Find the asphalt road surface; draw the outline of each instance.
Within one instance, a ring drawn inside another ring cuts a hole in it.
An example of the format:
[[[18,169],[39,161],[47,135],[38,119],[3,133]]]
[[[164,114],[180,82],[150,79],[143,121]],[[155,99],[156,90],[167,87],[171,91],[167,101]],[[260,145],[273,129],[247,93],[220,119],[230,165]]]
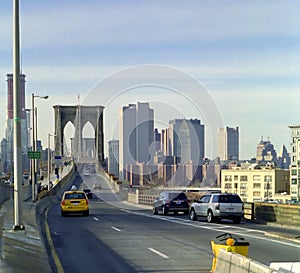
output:
[[[280,233],[282,229],[245,222],[238,225],[226,220],[220,224],[209,224],[203,219],[193,222],[185,215],[153,215],[150,209],[130,205],[120,201],[111,189],[105,177],[102,177],[92,173],[89,177],[83,177],[74,182],[79,188],[88,187],[92,189],[95,182],[100,183],[101,189],[93,190],[94,197],[90,202],[90,216],[84,217],[78,215],[61,218],[59,204],[52,206],[48,212],[47,219],[54,248],[57,256],[56,267],[61,267],[65,273],[98,272],[165,272],[210,272],[212,260],[211,240],[217,236],[227,232],[243,238],[250,243],[248,257],[268,265],[272,262],[300,261],[300,243],[266,235],[271,232]],[[289,232],[297,234],[297,229]]]

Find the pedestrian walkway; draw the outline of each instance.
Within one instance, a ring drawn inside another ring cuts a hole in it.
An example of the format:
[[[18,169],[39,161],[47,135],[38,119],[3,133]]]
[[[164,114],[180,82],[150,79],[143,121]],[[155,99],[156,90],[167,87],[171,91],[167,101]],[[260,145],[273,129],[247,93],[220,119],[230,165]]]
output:
[[[40,225],[36,216],[36,207],[39,202],[33,202],[30,198],[22,203],[22,214],[23,218],[20,223],[25,226],[25,230],[13,231],[12,229],[15,223],[14,214],[14,199],[7,200],[1,207],[0,214],[0,234],[0,273],[51,273],[52,271],[50,266],[48,257],[41,234]],[[67,175],[70,170],[68,167],[64,167],[60,174],[60,179]]]
[[[36,207],[37,203],[31,201],[23,202],[23,223],[26,229],[22,231],[13,231],[12,228],[14,225],[14,203],[12,199],[3,204],[1,211],[1,216],[3,220],[2,252],[0,263],[0,273],[31,273],[33,272],[48,273],[52,272],[48,261],[48,257],[41,238],[40,233],[39,225],[36,220]]]

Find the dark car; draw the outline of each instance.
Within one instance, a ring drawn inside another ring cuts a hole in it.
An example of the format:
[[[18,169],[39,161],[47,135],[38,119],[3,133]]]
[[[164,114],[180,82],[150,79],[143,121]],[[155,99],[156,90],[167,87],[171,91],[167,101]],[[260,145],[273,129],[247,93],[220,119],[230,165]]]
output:
[[[88,198],[88,199],[92,199],[93,197],[92,191],[90,189],[87,188],[83,189],[83,190]]]
[[[153,214],[157,214],[161,212],[165,215],[166,215],[170,212],[174,212],[176,214],[179,212],[183,212],[184,214],[188,214],[189,212],[189,202],[187,197],[184,192],[178,191],[165,191],[161,192],[157,199],[154,200],[153,205]]]

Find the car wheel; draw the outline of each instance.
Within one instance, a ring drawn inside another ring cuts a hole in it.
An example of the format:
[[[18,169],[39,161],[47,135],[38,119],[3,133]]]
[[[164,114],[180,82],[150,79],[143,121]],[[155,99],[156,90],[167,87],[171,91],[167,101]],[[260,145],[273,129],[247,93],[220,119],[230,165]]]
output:
[[[64,217],[66,216],[66,212],[61,211],[61,216]]]
[[[236,217],[233,219],[233,223],[236,224],[240,224],[241,220],[241,217]]]
[[[168,213],[168,211],[166,207],[164,205],[162,208],[162,213],[165,215],[169,214]]]
[[[194,209],[191,209],[190,214],[190,218],[192,221],[196,221],[197,220],[197,216]]]
[[[207,220],[209,223],[213,223],[214,221],[214,216],[212,212],[213,211],[208,211],[207,216]]]
[[[156,215],[158,214],[158,211],[156,207],[153,207],[153,214]]]

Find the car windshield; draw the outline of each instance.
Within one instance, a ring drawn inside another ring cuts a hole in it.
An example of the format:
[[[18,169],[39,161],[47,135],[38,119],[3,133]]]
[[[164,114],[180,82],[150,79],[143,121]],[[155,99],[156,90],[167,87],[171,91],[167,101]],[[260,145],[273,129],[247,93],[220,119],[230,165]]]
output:
[[[85,197],[84,193],[69,193],[65,195],[65,199],[85,199]]]

